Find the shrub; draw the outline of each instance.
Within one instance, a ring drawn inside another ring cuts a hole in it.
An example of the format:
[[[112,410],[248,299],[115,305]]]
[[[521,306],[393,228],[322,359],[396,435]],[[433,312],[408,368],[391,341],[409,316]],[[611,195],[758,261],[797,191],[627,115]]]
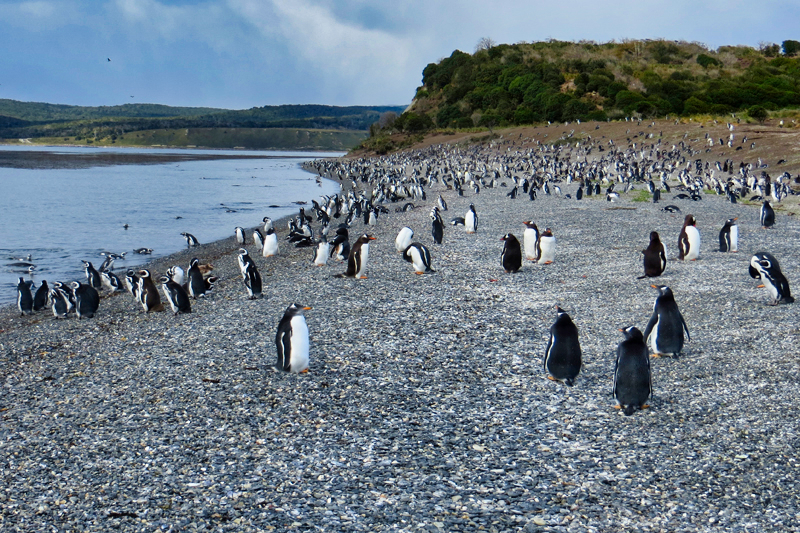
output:
[[[696,62],[702,66],[703,68],[707,68],[711,66],[722,66],[721,62],[705,54],[699,54],[696,60]]]
[[[752,118],[760,123],[762,123],[767,119],[769,114],[766,108],[762,106],[758,105],[754,105],[747,110],[748,115]]]
[[[800,42],[793,40],[784,40],[782,46],[783,54],[789,57],[795,56],[800,50]]]

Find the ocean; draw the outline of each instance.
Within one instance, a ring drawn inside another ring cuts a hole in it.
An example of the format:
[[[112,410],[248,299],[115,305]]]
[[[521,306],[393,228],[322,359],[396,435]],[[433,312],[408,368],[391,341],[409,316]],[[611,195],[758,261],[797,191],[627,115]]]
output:
[[[91,261],[97,268],[104,261],[99,252],[127,253],[124,260],[116,260],[114,271],[124,270],[187,247],[181,232],[192,233],[202,244],[231,236],[236,226],[247,228],[259,225],[265,215],[274,219],[297,212],[298,203],[339,192],[339,184],[316,176],[301,169],[302,162],[316,158],[341,156],[341,153],[101,148],[0,147],[0,305],[15,302],[18,278],[33,279],[38,288],[42,279],[53,281],[85,280],[82,260]],[[12,265],[27,259],[36,267],[31,277],[24,267]],[[152,255],[140,255],[133,252],[139,248],[153,248]],[[207,160],[186,160],[201,157],[212,158]]]

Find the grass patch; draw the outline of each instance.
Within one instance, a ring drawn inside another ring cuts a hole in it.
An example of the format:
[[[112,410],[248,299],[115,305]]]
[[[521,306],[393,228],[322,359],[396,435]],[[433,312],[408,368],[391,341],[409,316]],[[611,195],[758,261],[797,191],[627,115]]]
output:
[[[644,189],[641,189],[636,192],[635,196],[630,200],[633,202],[649,202],[652,198],[648,190]]]

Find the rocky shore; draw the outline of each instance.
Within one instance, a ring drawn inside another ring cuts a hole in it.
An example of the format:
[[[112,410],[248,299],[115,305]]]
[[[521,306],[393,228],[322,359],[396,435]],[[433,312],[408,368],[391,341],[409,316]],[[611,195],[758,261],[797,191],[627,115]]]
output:
[[[173,263],[186,268],[192,256],[213,264],[220,280],[209,298],[194,302],[191,315],[145,314],[126,292],[103,298],[97,318],[55,320],[49,312],[21,318],[12,307],[0,311],[0,529],[4,531],[687,531],[790,531],[800,527],[798,472],[799,462],[798,304],[767,307],[768,296],[747,273],[750,256],[761,249],[776,255],[793,289],[800,276],[800,222],[779,212],[774,229],[760,229],[757,207],[728,203],[725,197],[706,193],[701,201],[636,202],[637,189],[613,203],[601,196],[574,200],[575,184],[561,186],[574,197],[507,198],[504,186],[458,197],[437,183],[415,210],[380,216],[376,227],[353,224],[351,242],[365,230],[374,236],[366,280],[333,278],[345,265],[312,266],[310,249],[296,249],[285,243],[286,223],[279,223],[280,256],[264,259],[249,247],[264,279],[264,299],[248,301],[239,275],[233,238],[182,252],[149,265],[159,276]],[[681,357],[654,359],[652,408],[627,417],[613,407],[611,380],[620,327],[646,325],[656,294],[649,283],[670,285],[692,335]],[[585,365],[573,389],[545,379],[541,359],[557,304],[569,312],[579,329]],[[311,366],[308,375],[274,373],[276,326],[291,302],[310,305]],[[500,264],[501,237],[510,231],[522,239],[524,219],[552,229],[558,243],[555,263],[544,267],[527,262],[518,274],[505,274]],[[447,224],[443,245],[432,244],[428,214],[440,192],[449,204],[446,223],[474,203],[481,221],[476,236]],[[432,251],[434,273],[418,276],[394,249],[394,237],[405,225]],[[699,261],[685,264],[675,259],[678,234],[685,214],[695,214],[703,241]],[[653,229],[659,232],[670,253],[664,276],[640,280],[643,250]],[[740,253],[716,253],[718,232],[726,218],[739,216]],[[682,213],[663,213],[664,203],[679,205]]]

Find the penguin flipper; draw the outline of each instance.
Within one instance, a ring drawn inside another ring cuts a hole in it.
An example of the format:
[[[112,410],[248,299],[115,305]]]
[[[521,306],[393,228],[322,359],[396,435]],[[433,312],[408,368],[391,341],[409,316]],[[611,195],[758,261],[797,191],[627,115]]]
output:
[[[679,314],[683,328],[686,334],[688,341],[692,341],[691,340],[688,328],[686,323],[682,315],[683,314]]]
[[[658,320],[657,312],[654,311],[643,333],[643,337],[646,342],[650,335]]]

